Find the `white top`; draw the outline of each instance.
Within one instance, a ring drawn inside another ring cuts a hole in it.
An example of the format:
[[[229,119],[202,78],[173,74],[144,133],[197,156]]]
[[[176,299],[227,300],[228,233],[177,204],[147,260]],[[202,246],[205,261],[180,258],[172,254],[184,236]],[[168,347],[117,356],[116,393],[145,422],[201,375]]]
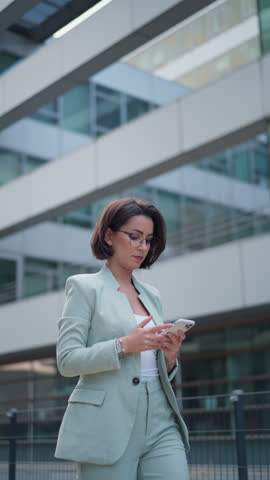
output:
[[[159,374],[157,364],[157,351],[155,350],[147,350],[149,351],[145,351],[141,352],[141,381],[149,381],[158,376],[159,376]],[[148,317],[147,316],[134,314],[135,317],[137,321],[137,325],[139,323],[144,319]],[[151,320],[146,326],[146,328],[155,326],[155,325],[152,319]]]

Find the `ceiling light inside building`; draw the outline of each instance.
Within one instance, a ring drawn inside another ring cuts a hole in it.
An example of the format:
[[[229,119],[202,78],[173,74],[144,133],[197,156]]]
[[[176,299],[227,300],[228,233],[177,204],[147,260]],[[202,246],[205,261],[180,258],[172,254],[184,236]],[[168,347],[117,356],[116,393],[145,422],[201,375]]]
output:
[[[77,26],[85,20],[110,3],[113,0],[101,0],[100,2],[89,9],[69,23],[63,27],[53,34],[53,38],[58,39]]]

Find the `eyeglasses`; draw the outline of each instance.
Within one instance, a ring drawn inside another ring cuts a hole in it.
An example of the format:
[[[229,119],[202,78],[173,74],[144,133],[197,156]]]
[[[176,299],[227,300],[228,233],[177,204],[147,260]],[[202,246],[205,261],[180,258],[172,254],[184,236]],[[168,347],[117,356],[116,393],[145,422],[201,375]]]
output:
[[[158,238],[153,236],[150,238],[144,238],[142,234],[129,232],[120,230],[117,231],[127,234],[132,244],[136,247],[137,247],[143,243],[145,241],[147,247],[154,248],[152,247],[156,246],[159,240]]]

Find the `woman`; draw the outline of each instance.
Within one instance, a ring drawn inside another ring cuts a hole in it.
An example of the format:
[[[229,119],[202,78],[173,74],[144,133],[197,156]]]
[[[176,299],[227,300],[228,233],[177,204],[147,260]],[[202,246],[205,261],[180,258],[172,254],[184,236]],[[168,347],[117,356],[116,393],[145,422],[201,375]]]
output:
[[[127,198],[111,202],[104,210],[94,229],[91,244],[93,253],[97,259],[108,259],[106,263],[98,273],[76,275],[68,278],[66,285],[66,299],[63,314],[59,321],[59,336],[57,344],[57,359],[59,371],[65,376],[81,376],[68,401],[68,406],[61,425],[56,450],[56,457],[78,462],[78,480],[133,480],[150,478],[154,479],[187,480],[188,474],[185,450],[189,450],[187,429],[179,412],[176,399],[170,383],[177,369],[177,354],[185,335],[180,332],[178,338],[169,333],[165,335],[159,333],[172,324],[163,324],[160,296],[157,289],[133,277],[133,271],[138,268],[149,268],[165,248],[165,224],[161,213],[152,205],[141,200]]]

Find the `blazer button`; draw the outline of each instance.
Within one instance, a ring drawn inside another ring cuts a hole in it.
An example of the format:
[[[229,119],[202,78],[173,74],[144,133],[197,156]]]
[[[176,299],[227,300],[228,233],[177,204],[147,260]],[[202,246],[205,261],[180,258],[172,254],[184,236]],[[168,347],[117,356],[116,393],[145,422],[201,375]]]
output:
[[[132,380],[132,381],[134,385],[138,385],[140,383],[140,379],[138,377],[134,377]]]

